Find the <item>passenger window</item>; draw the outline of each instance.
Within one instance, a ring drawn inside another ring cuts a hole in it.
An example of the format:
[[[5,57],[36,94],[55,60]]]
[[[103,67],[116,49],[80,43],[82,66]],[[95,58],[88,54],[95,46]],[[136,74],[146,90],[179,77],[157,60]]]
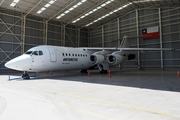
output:
[[[82,58],[82,53],[81,56]]]
[[[87,58],[87,55],[86,56]]]
[[[67,56],[68,56],[67,52],[66,55]]]
[[[68,55],[71,56],[71,54]]]
[[[74,54],[71,55],[74,56]]]
[[[64,56],[64,53],[61,54]]]
[[[83,56],[84,57],[85,57],[84,53]]]
[[[77,54],[74,55],[77,56]]]
[[[39,51],[39,55],[43,55],[43,52],[41,51]]]
[[[79,53],[78,56],[80,56]]]
[[[31,54],[34,55],[38,55],[39,54],[38,51],[35,51]]]

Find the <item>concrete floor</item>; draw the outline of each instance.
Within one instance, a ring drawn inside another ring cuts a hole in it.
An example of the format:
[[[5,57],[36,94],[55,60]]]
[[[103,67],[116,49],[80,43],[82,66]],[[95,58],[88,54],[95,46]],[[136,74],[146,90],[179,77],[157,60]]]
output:
[[[39,73],[39,77],[28,80],[23,80],[19,79],[8,81],[10,75],[11,78],[18,78],[21,73],[17,73],[13,72],[9,73],[1,73],[0,78],[0,120],[180,120],[180,77],[177,77],[177,70],[166,70],[154,69],[146,70],[130,69],[129,72],[126,68],[122,70],[114,69],[110,71],[112,76],[110,79],[107,74],[100,74],[96,71],[91,71],[90,77],[86,74],[82,74],[77,71],[71,71],[67,72],[65,71],[55,72],[51,75],[43,73]],[[33,75],[36,73],[30,73]]]

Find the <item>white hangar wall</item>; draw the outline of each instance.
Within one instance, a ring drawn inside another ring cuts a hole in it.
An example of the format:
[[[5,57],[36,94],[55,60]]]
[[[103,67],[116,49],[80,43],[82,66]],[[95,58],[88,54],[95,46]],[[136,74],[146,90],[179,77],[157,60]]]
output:
[[[122,38],[119,42],[118,40],[124,36],[141,36],[141,30],[150,27],[159,26],[159,31],[160,37],[158,38],[148,39],[142,40],[142,38],[138,39],[131,39],[130,42],[130,47],[134,48],[138,47],[143,48],[174,48],[177,50],[173,51],[163,51],[161,54],[161,51],[142,53],[135,52],[136,56],[136,59],[122,63],[121,67],[124,68],[130,67],[135,68],[139,67],[146,68],[176,68],[180,67],[180,8],[155,8],[153,9],[145,9],[135,10],[131,12],[130,12],[123,16],[113,20],[112,21],[105,24],[90,31],[90,46],[93,47],[117,47],[120,45]]]
[[[29,15],[26,17],[25,26],[25,30],[24,28],[23,18],[23,13],[18,12],[2,8],[0,8],[0,71],[5,71],[9,70],[5,68],[4,64],[11,59],[16,57],[22,54],[29,49],[35,46],[48,44],[47,45],[65,46],[72,47],[87,47],[88,45],[88,30],[86,29],[79,29],[75,26],[69,25],[64,26],[64,24],[60,22],[56,21],[49,21],[47,26],[44,18],[39,17],[35,16]],[[23,33],[25,31],[25,36]]]

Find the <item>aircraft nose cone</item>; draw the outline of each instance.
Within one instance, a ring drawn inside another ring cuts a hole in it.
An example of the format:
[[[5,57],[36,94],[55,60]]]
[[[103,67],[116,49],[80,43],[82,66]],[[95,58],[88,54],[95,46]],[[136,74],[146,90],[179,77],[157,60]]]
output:
[[[24,70],[26,71],[30,68],[28,66],[30,65],[28,64],[30,60],[30,57],[26,55],[21,55],[23,56],[20,56],[11,60],[5,64],[5,68],[6,67],[10,69],[21,71],[25,71]]]
[[[14,62],[12,61],[10,61],[6,63],[5,66],[6,67],[12,69],[14,68]]]
[[[5,65],[5,67],[9,68],[9,64],[10,65],[8,61]]]

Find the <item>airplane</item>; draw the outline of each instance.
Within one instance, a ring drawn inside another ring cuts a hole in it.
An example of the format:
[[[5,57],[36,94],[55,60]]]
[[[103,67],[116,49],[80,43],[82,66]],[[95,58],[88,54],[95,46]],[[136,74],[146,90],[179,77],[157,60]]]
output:
[[[67,70],[71,70],[80,69],[81,73],[87,73],[87,69],[91,69],[98,68],[101,74],[102,73],[106,74],[109,69],[109,67],[112,67],[121,63],[126,60],[130,60],[135,59],[135,54],[131,53],[134,51],[159,51],[172,50],[172,48],[129,48],[130,45],[129,42],[130,39],[136,37],[132,37],[124,36],[120,46],[119,48],[81,48],[65,47],[46,45],[42,45],[34,47],[28,50],[22,55],[11,60],[5,64],[5,67],[15,70],[19,71],[23,71],[22,79],[30,79],[28,72],[41,72],[46,71]]]

